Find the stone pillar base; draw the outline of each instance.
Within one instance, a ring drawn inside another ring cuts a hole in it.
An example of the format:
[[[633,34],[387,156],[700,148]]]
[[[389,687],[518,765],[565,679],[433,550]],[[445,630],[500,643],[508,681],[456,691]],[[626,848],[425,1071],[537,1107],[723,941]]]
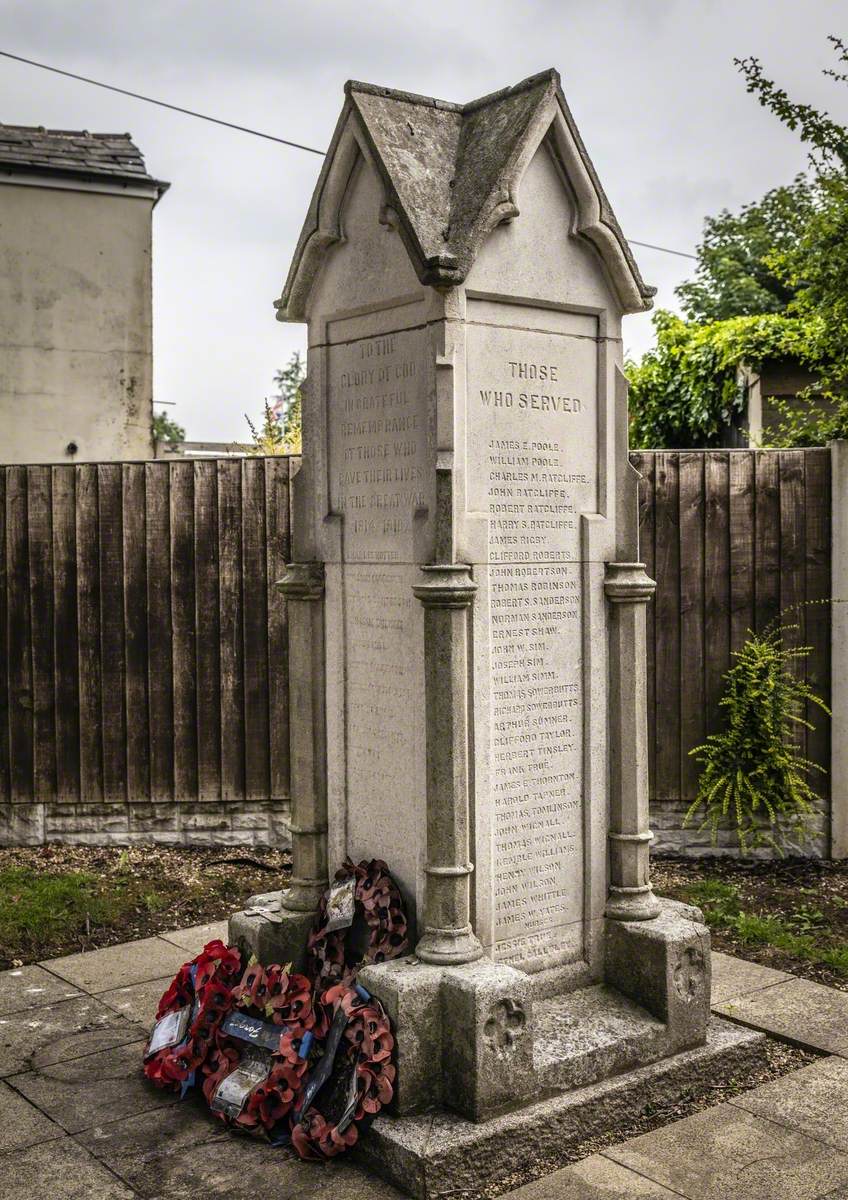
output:
[[[277,891],[249,897],[244,910],[232,914],[229,920],[229,944],[237,946],[246,960],[253,956],[264,965],[275,963],[285,964],[291,962],[293,971],[303,971],[305,967],[307,939],[314,921],[314,910],[309,912],[291,911],[281,906],[282,891]]]
[[[482,1121],[531,1096],[535,1088],[533,1059],[532,980],[524,973],[485,958],[459,966],[436,967],[411,957],[365,968],[359,973],[359,982],[382,1001],[392,1019],[397,1045],[397,1091],[390,1110],[402,1116],[442,1107],[453,1110],[474,1121]]]
[[[607,920],[605,932],[605,979],[607,984],[627,996],[667,1025],[670,1053],[704,1044],[710,1015],[710,935],[697,908],[666,899],[659,901],[659,914],[652,920]]]

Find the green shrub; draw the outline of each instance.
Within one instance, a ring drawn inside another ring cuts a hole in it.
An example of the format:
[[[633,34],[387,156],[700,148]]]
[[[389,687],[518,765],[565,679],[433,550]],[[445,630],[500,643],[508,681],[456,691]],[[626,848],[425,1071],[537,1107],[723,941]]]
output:
[[[715,845],[720,827],[731,827],[742,852],[767,845],[782,853],[790,834],[801,843],[809,839],[809,824],[820,799],[807,778],[813,770],[824,769],[801,756],[795,738],[800,727],[814,728],[803,714],[807,701],[830,713],[826,705],[792,670],[793,664],[807,657],[811,648],[786,646],[783,634],[796,626],[773,625],[760,634],[751,634],[724,677],[726,686],[721,702],[726,718],[724,729],[690,752],[702,766],[697,795],[684,818],[684,827],[700,813],[700,829],[709,828]]]

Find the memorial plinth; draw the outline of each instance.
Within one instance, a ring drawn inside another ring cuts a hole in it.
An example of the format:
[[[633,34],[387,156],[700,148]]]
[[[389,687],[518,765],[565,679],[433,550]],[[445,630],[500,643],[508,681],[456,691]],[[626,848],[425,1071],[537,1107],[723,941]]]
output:
[[[283,584],[290,608],[293,882],[291,891],[232,921],[232,934],[264,955],[297,960],[306,912],[344,857],[385,859],[404,894],[415,936],[413,956],[363,971],[362,983],[383,1000],[395,1024],[398,1053],[397,1115],[407,1118],[438,1107],[478,1122],[532,1099],[566,1093],[687,1050],[702,1064],[730,1050],[705,1043],[709,1004],[709,936],[696,911],[658,902],[649,888],[644,611],[654,588],[638,559],[635,474],[627,459],[627,390],[621,370],[621,318],[652,303],[564,101],[557,73],[550,71],[465,106],[351,82],[277,311],[281,320],[308,322],[309,340],[302,467],[295,480],[294,560]],[[392,1142],[392,1117],[385,1117],[374,1140],[388,1174],[411,1170],[415,1152]]]

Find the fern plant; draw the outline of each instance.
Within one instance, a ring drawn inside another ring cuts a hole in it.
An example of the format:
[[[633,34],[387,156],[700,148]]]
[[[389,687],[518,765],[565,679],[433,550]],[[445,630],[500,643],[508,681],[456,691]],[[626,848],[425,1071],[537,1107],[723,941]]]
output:
[[[720,703],[726,714],[725,728],[690,751],[702,767],[697,794],[684,819],[684,827],[701,815],[700,829],[710,828],[714,846],[721,827],[731,826],[743,854],[754,848],[769,846],[782,855],[790,832],[802,843],[809,838],[809,825],[820,799],[808,779],[813,771],[825,769],[800,755],[796,737],[800,727],[815,728],[803,715],[807,701],[829,715],[829,707],[792,670],[793,663],[807,658],[811,648],[785,645],[784,633],[798,627],[773,623],[760,634],[751,633],[742,648],[733,655],[735,662],[724,675],[725,691]]]

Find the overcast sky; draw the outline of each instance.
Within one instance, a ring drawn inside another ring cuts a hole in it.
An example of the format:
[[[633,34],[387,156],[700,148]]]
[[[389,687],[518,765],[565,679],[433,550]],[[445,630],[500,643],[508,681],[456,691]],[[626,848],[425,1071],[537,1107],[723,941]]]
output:
[[[694,250],[704,215],[752,200],[804,167],[806,157],[797,140],[748,96],[731,60],[754,53],[790,92],[848,121],[847,91],[822,78],[820,70],[831,62],[826,34],[848,35],[846,0],[487,0],[390,0],[298,0],[202,0],[0,0],[0,48],[323,149],[329,142],[348,77],[464,102],[553,65],[561,72],[566,95],[626,236],[682,250]],[[220,128],[0,58],[0,121],[133,134],[151,173],[173,185],[154,213],[155,399],[185,426],[190,439],[223,440],[245,437],[244,412],[257,416],[273,389],[273,371],[306,342],[303,328],[276,323],[272,302],[278,296],[321,163],[319,157]],[[658,288],[657,305],[674,306],[673,288],[692,271],[690,261],[634,246],[644,277]],[[650,316],[637,316],[625,322],[625,348],[637,355],[652,343]]]

